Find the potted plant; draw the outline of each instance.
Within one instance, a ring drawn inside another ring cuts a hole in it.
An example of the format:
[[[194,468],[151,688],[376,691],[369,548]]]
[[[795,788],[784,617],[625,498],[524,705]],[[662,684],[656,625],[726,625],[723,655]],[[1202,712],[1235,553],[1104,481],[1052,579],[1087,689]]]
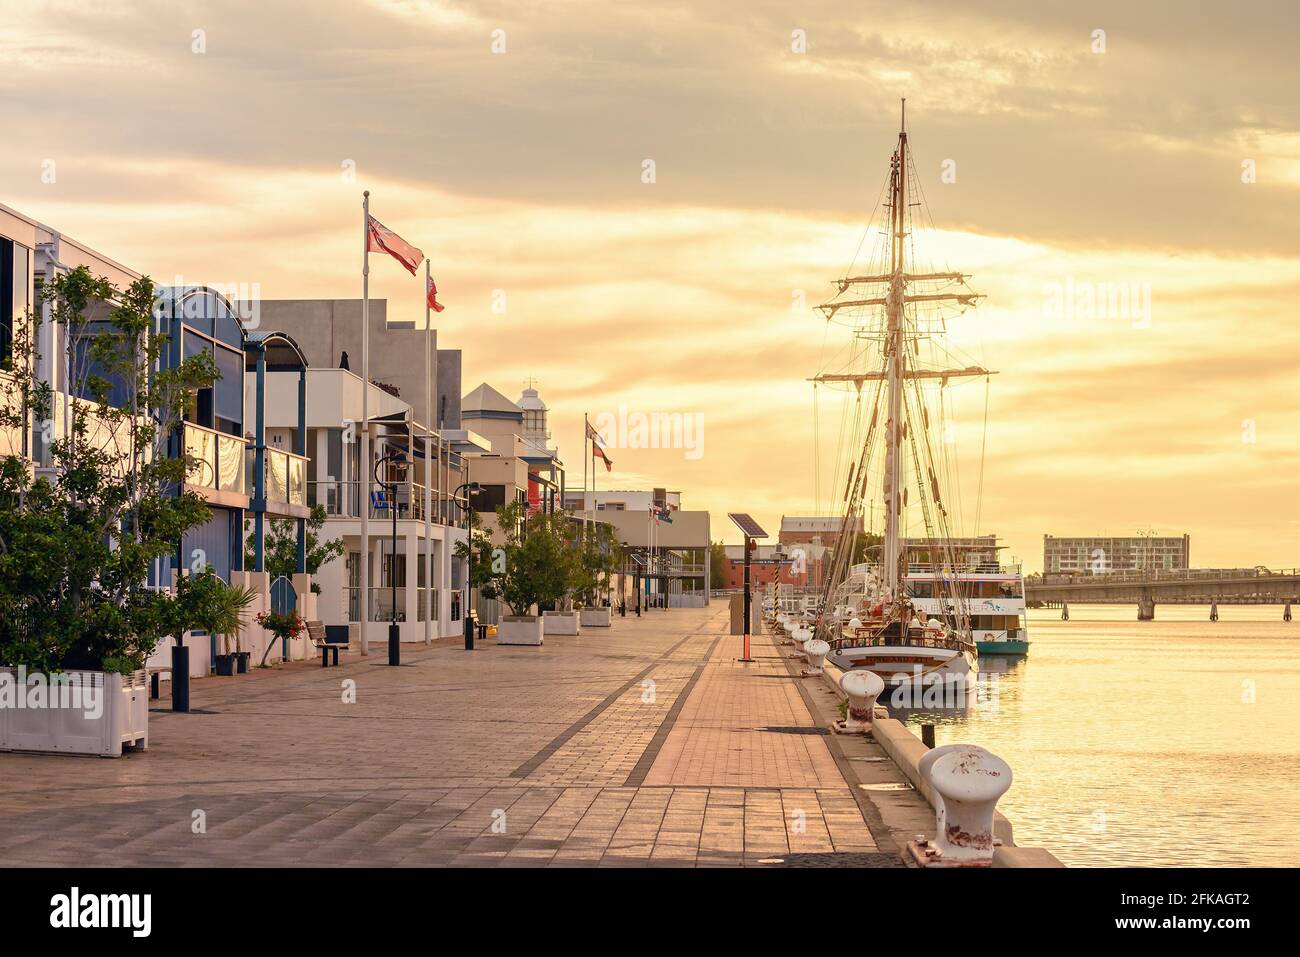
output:
[[[45,439],[39,478],[20,455],[0,455],[0,683],[34,701],[31,692],[58,683],[78,693],[34,708],[6,708],[0,694],[0,749],[120,755],[125,744],[148,747],[148,691],[144,663],[161,639],[200,626],[202,609],[191,594],[145,587],[154,561],[173,556],[176,541],[211,518],[206,502],[194,492],[175,493],[194,461],[187,456],[169,457],[167,444],[180,424],[191,390],[212,384],[218,374],[211,354],[195,354],[171,368],[157,368],[168,341],[155,327],[153,282],[143,277],[122,290],[80,265],[45,282],[40,293],[66,352],[54,358],[68,369],[65,404],[55,415],[55,392],[34,375],[39,317],[28,313],[13,324],[12,347],[0,373],[0,428],[22,432],[44,423],[53,427]]]
[[[576,564],[574,593],[581,604],[580,622],[583,627],[610,627],[612,622],[612,610],[608,603],[601,601],[601,596],[611,589],[613,576],[621,566],[621,546],[612,526],[604,523],[592,523],[585,526],[580,537]]]
[[[566,541],[564,517],[544,514],[528,516],[524,503],[516,502],[497,508],[498,524],[506,540],[491,563],[488,582],[481,589],[485,598],[500,598],[512,612],[502,617],[497,636],[498,644],[542,645],[544,631],[543,619],[537,610],[539,606],[556,604],[564,598],[571,578],[571,552]]]
[[[217,676],[230,676],[234,674],[241,655],[238,646],[239,633],[243,625],[244,612],[258,600],[258,593],[249,587],[228,585],[209,567],[197,575],[184,576],[178,583],[178,594],[195,608],[195,625],[215,636],[220,636],[224,653],[215,655],[214,664]],[[247,672],[247,652],[242,652],[243,662],[240,673]],[[232,638],[235,648],[231,650]]]
[[[296,612],[280,613],[272,611],[260,613],[256,616],[257,623],[272,634],[272,639],[268,642],[258,667],[264,667],[270,650],[275,644],[276,640],[292,640],[305,633],[307,626],[305,621]]]

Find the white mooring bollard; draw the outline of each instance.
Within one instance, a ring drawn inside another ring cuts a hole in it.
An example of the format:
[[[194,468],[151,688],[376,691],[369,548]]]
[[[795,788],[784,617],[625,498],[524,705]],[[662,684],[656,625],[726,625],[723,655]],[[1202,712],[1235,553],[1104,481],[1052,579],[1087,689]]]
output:
[[[839,685],[848,698],[848,708],[845,720],[837,724],[837,729],[849,733],[865,733],[871,730],[877,698],[884,692],[885,686],[883,679],[871,671],[860,669],[845,672],[840,678]]]
[[[822,639],[813,638],[805,643],[804,652],[808,659],[809,667],[802,673],[807,676],[823,674],[823,665],[825,657],[830,651],[830,645]]]
[[[912,845],[913,853],[925,866],[973,867],[990,866],[995,846],[993,823],[996,803],[1012,784],[1012,771],[1005,761],[984,749],[974,745],[949,745],[932,750],[919,760],[918,771],[928,777],[935,799],[936,821],[936,838],[924,846]]]

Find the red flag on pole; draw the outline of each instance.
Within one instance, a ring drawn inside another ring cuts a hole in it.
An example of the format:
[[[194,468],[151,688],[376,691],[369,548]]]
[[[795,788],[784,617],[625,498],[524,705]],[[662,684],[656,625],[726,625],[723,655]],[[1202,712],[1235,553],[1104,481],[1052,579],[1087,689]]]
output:
[[[593,450],[593,455],[599,456],[606,466],[607,472],[612,470],[612,462],[607,455],[601,445],[602,440],[598,432],[589,421],[586,424],[586,430],[587,438],[591,441]]]
[[[368,219],[368,250],[386,252],[404,266],[412,275],[416,274],[417,267],[424,258],[423,252],[411,245],[372,216]]]
[[[426,297],[428,306],[436,312],[442,312],[445,307],[437,301],[437,287],[432,277],[430,276],[427,283]]]

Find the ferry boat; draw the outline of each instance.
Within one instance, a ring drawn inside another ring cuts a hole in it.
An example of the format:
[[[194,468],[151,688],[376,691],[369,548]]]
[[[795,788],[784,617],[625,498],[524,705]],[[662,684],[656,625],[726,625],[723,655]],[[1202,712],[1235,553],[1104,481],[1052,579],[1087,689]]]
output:
[[[912,157],[904,102],[899,134],[891,160],[879,221],[879,237],[868,263],[833,281],[837,293],[819,308],[828,322],[851,329],[850,368],[823,372],[812,379],[815,385],[852,389],[839,435],[849,437],[843,483],[842,522],[814,629],[832,647],[827,659],[841,668],[868,668],[892,686],[923,679],[963,677],[974,671],[982,640],[994,653],[1021,647],[1025,640],[1023,586],[1016,571],[988,563],[972,565],[951,530],[954,525],[943,485],[954,472],[946,430],[946,390],[953,383],[994,374],[979,365],[953,366],[953,349],[944,343],[948,322],[984,298],[967,286],[968,274],[918,261],[913,227],[928,223]],[[884,524],[877,543],[863,519],[880,513]]]
[[[971,633],[979,656],[1025,656],[1029,650],[1023,577],[1019,566],[975,560],[959,563],[954,569],[929,563],[909,563],[905,579],[905,591],[915,607],[928,617],[953,618],[959,611],[946,596],[943,577],[954,577],[957,591],[965,596],[965,610],[969,618]]]

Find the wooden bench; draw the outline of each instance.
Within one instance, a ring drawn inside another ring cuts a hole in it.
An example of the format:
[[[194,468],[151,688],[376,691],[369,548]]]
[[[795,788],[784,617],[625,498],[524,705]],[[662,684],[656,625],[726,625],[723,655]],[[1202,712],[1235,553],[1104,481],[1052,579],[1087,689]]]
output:
[[[332,663],[335,667],[339,664],[338,655],[340,648],[346,648],[350,642],[349,625],[334,625],[326,626],[319,622],[309,622],[308,627],[310,636],[313,640],[314,644],[321,652],[321,663],[323,668],[331,665],[330,658],[331,652],[333,659]]]

